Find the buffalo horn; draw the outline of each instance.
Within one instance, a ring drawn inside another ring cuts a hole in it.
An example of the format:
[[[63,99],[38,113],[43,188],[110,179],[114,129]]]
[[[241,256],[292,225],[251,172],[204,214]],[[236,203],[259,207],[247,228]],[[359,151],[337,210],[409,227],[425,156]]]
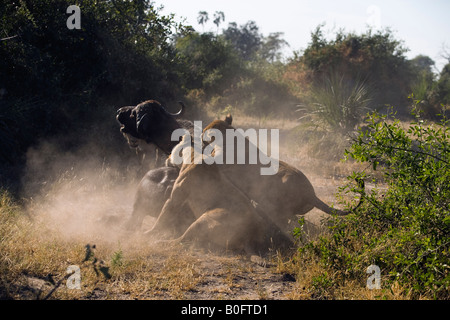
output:
[[[172,116],[177,117],[183,115],[185,111],[185,107],[186,108],[183,102],[182,101],[178,101],[178,102],[181,106],[180,112],[179,110],[177,113],[171,113],[166,110],[168,114],[170,114]]]

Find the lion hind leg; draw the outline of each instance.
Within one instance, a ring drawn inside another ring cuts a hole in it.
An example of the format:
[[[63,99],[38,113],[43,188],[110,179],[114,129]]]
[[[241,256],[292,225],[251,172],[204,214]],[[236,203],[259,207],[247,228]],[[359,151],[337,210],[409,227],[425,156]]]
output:
[[[206,212],[193,223],[189,227],[182,236],[177,239],[177,242],[194,242],[198,245],[203,246],[212,246],[227,250],[238,251],[242,251],[248,254],[253,254],[254,252],[250,243],[253,238],[247,234],[249,226],[245,222],[240,216],[226,209],[220,208],[216,208]]]

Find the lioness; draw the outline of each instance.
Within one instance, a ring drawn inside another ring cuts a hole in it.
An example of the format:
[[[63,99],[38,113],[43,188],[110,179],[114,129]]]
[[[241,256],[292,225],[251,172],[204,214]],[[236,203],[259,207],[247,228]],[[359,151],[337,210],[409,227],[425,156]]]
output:
[[[224,175],[217,164],[195,164],[192,160],[191,164],[182,163],[179,175],[175,182],[170,198],[166,202],[153,228],[145,234],[150,235],[170,231],[172,237],[178,237],[175,242],[190,241],[195,241],[202,244],[211,244],[218,247],[236,251],[242,251],[249,255],[257,255],[266,252],[270,247],[285,248],[292,244],[291,240],[273,223],[263,215],[259,214],[256,208],[252,204],[251,200]],[[184,214],[186,204],[192,210],[193,216]],[[184,144],[186,136],[180,141],[180,145]],[[173,153],[180,151],[175,146]]]
[[[301,171],[282,161],[279,161],[279,169],[277,173],[273,175],[261,175],[260,169],[263,164],[226,164],[220,165],[220,171],[226,177],[249,198],[257,202],[270,218],[281,227],[296,215],[304,215],[312,209],[317,208],[329,214],[344,215],[350,213],[331,208],[316,196],[313,186],[308,179]],[[208,135],[208,129],[216,129],[221,131],[224,140],[217,152],[223,153],[225,157],[227,152],[226,148],[227,144],[225,131],[228,129],[234,129],[227,121],[215,120],[206,127],[203,132],[203,139],[205,144],[210,143]],[[249,159],[249,140],[245,138],[245,149],[246,159]]]

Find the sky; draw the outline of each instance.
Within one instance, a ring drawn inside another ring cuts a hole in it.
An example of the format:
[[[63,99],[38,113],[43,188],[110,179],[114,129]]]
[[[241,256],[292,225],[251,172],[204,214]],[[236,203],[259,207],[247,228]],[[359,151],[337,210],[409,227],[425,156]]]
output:
[[[325,22],[324,30],[329,39],[334,38],[335,32],[342,28],[347,32],[364,33],[369,25],[376,30],[388,27],[394,32],[394,37],[398,40],[402,40],[405,47],[410,49],[405,55],[410,59],[420,54],[427,55],[436,62],[436,72],[440,71],[445,64],[447,60],[442,58],[443,46],[450,54],[450,0],[383,0],[379,1],[355,0],[274,0],[270,1],[264,0],[153,0],[156,6],[165,6],[161,13],[165,15],[171,13],[175,14],[175,19],[193,27],[198,31],[211,31],[216,32],[217,28],[212,22],[214,13],[219,10],[225,13],[225,22],[220,25],[220,29],[227,27],[229,22],[236,22],[239,26],[251,20],[256,22],[261,33],[266,36],[274,32],[284,32],[284,39],[291,45],[284,50],[287,57],[294,51],[305,49],[310,41],[311,32],[320,24]],[[204,27],[198,24],[197,19],[199,11],[208,11],[210,19]]]

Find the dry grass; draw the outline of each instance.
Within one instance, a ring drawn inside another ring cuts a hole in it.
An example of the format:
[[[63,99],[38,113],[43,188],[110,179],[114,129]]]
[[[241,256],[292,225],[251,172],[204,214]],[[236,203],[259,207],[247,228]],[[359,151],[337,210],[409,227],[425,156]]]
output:
[[[382,289],[367,289],[366,284],[367,278],[363,278],[356,280],[349,280],[337,283],[334,276],[331,271],[325,268],[317,261],[306,256],[297,255],[284,262],[280,262],[277,267],[277,271],[281,273],[296,274],[296,281],[292,289],[286,296],[287,299],[300,300],[307,300],[311,299],[318,300],[407,300],[411,298],[409,289],[401,286],[396,282],[389,286],[382,285]],[[385,283],[382,276],[381,283]]]
[[[64,235],[54,233],[44,225],[30,223],[25,216],[8,217],[2,207],[1,220],[0,268],[2,277],[1,285],[2,299],[41,299],[45,298],[56,299],[240,299],[283,298],[284,292],[280,289],[284,284],[277,272],[255,265],[245,258],[227,254],[216,254],[188,247],[178,246],[165,246],[149,243],[137,236],[126,239],[115,245],[101,239],[96,239],[93,257],[85,262],[87,243],[80,239],[67,240]],[[66,270],[71,265],[78,265],[81,270],[81,290],[66,288]],[[106,274],[100,271],[101,266],[107,268]]]

